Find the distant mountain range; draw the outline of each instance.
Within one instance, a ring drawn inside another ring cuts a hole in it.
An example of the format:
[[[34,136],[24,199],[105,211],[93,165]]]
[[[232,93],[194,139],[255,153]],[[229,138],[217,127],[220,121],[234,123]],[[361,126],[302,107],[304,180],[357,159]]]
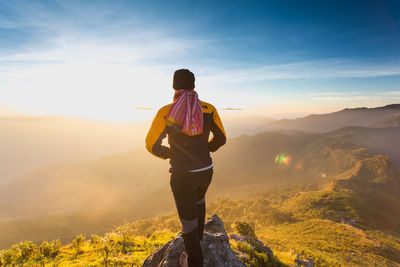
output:
[[[12,114],[0,112],[0,159],[2,163],[0,167],[0,186],[8,183],[37,168],[57,162],[94,160],[102,155],[126,152],[136,147],[141,147],[150,122],[130,124],[122,124],[99,121],[86,120],[72,117],[16,114]],[[263,117],[243,116],[239,119],[228,115],[224,121],[224,125],[230,137],[237,137],[243,134],[253,135],[264,131],[278,131],[283,133],[292,134],[300,131],[305,132],[326,132],[348,126],[379,127],[398,127],[400,113],[399,104],[395,104],[377,108],[367,108],[347,109],[337,112],[327,114],[313,115],[292,120],[274,120]]]
[[[400,104],[393,104],[381,107],[371,108],[355,108],[349,109],[349,108],[336,112],[325,114],[314,114],[302,118],[292,119],[286,119],[278,120],[266,123],[265,126],[270,130],[294,129],[306,132],[327,132],[348,126],[353,126],[372,127],[376,126],[381,127],[398,127],[398,121],[400,113]]]

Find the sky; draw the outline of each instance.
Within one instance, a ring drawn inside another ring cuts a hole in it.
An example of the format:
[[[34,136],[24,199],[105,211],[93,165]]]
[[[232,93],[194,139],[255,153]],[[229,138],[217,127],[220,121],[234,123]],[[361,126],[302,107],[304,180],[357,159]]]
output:
[[[12,1],[0,0],[0,112],[62,115],[112,121],[133,122],[152,118],[158,108],[173,101],[172,76],[174,71],[181,68],[189,68],[196,75],[196,89],[201,99],[212,104],[225,113],[241,115],[255,114],[272,118],[294,117],[312,113],[324,113],[352,107],[373,107],[400,102],[400,1],[356,1],[307,1],[303,0],[291,1],[122,1]],[[241,109],[238,111],[223,111],[224,108]]]

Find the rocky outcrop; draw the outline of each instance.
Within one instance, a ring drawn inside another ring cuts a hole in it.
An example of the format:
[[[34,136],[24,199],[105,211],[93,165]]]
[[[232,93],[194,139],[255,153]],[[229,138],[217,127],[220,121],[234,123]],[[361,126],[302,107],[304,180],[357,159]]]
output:
[[[296,255],[296,260],[295,258],[294,263],[296,266],[313,267],[315,266],[314,261],[312,258],[307,258],[304,260],[303,261],[300,257],[300,255]]]
[[[225,266],[234,267],[245,267],[246,265],[242,262],[239,259],[231,248],[229,243],[229,239],[224,227],[222,220],[216,215],[214,215],[205,222],[204,235],[201,244],[203,250],[204,260],[204,266],[211,267],[221,267]],[[167,243],[158,250],[149,256],[141,267],[175,267],[179,266],[179,258],[184,248],[183,237],[179,233],[175,238]]]
[[[264,245],[262,241],[254,237],[246,235],[242,236],[234,234],[230,234],[230,238],[236,241],[244,242],[251,246],[252,250],[256,251],[260,253],[265,253],[268,257],[269,261],[270,261],[272,266],[274,266],[274,256],[273,252],[269,247]],[[239,256],[244,256],[243,259],[244,262],[247,262],[247,258],[244,254]]]

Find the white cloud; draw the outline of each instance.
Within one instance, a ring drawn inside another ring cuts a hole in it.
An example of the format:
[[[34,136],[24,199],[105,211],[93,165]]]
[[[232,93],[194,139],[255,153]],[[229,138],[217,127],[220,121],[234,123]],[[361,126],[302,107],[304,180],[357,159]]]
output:
[[[333,92],[326,92],[306,93],[301,96],[308,99],[317,100],[328,100],[339,101],[343,100],[350,101],[364,100],[368,101],[372,99],[385,99],[391,101],[400,101],[400,87],[398,91],[371,91],[367,92],[361,91],[355,91],[337,92],[331,91]]]
[[[398,91],[390,91],[382,92],[381,94],[385,96],[394,97],[400,97],[400,87]]]
[[[320,60],[288,63],[284,64],[271,65],[239,69],[241,70],[220,71],[215,74],[211,74],[206,77],[208,82],[212,83],[219,80],[222,80],[228,83],[239,83],[259,81],[278,80],[317,80],[351,78],[361,78],[376,77],[396,75],[400,75],[400,62],[382,61],[381,62],[344,59],[326,59]]]

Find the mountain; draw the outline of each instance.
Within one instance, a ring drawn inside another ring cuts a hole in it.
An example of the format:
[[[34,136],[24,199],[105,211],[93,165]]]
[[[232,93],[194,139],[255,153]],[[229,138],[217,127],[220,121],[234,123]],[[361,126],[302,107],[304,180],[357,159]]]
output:
[[[393,165],[390,157],[364,147],[361,143],[375,142],[373,136],[381,135],[382,139],[395,138],[398,132],[391,128],[346,127],[329,133],[287,135],[275,132],[268,132],[252,136],[243,136],[231,140],[215,157],[216,172],[207,199],[207,213],[220,215],[230,236],[237,233],[238,229],[247,229],[246,233],[254,233],[265,244],[273,250],[278,261],[289,265],[304,259],[310,259],[320,266],[366,266],[373,265],[396,266],[400,264],[400,175],[397,168]],[[61,261],[71,262],[71,258],[76,264],[93,263],[106,260],[139,266],[148,255],[162,245],[172,241],[181,228],[176,212],[140,220],[141,212],[156,207],[157,199],[162,196],[172,201],[168,186],[160,186],[160,191],[143,196],[140,207],[142,211],[136,210],[135,221],[118,226],[115,231],[101,237],[100,248],[95,247],[98,237],[91,235],[91,242],[84,242],[79,253],[77,240],[84,240],[79,234],[89,235],[95,233],[87,227],[94,224],[106,233],[106,223],[119,224],[118,220],[123,218],[123,209],[129,214],[133,211],[119,205],[120,211],[102,218],[110,220],[101,226],[101,214],[86,212],[70,214],[70,218],[63,214],[51,216],[65,223],[61,229],[51,217],[36,219],[36,225],[19,220],[0,223],[0,230],[10,243],[14,237],[14,243],[34,237],[35,243],[39,245],[50,231],[53,237],[63,235],[68,236],[61,243],[73,243],[63,247],[58,258],[45,257],[49,265]],[[94,163],[81,163],[78,181],[84,181],[89,170],[102,184],[109,180],[104,177],[117,177],[124,182],[124,174],[133,175],[122,168],[127,166],[137,171],[150,170],[156,173],[155,165],[145,165],[146,161],[152,162],[154,158],[136,152],[105,157]],[[261,261],[268,258],[243,239],[231,248],[241,251],[245,260]],[[2,253],[18,254],[18,247],[26,247],[23,242]],[[132,165],[131,159],[142,159],[140,166]],[[231,197],[212,200],[212,196],[226,195]],[[96,254],[98,249],[104,249],[107,244],[107,253]],[[162,174],[168,166],[159,166]],[[107,183],[111,192],[113,183]],[[251,256],[246,256],[245,252],[252,252]],[[34,181],[32,176],[26,183]],[[153,161],[162,164],[166,161]],[[229,240],[230,245],[237,241]],[[52,171],[59,170],[57,165]],[[100,166],[107,166],[99,171]]]
[[[76,163],[61,163],[38,169],[0,189],[0,203],[18,208],[2,209],[0,227],[5,230],[10,229],[0,240],[3,248],[18,241],[20,237],[13,231],[19,231],[11,225],[18,225],[32,229],[24,234],[29,240],[41,240],[43,227],[47,225],[49,237],[60,236],[64,243],[79,233],[93,233],[100,229],[98,233],[103,233],[114,224],[122,223],[124,219],[133,220],[152,216],[175,209],[168,181],[168,162],[155,158],[141,148],[122,154],[105,156],[95,161]],[[351,172],[364,160],[372,159],[381,153],[392,154],[389,159],[378,161],[378,164],[390,164],[390,169],[396,168],[391,162],[397,162],[399,153],[395,148],[399,141],[400,132],[396,129],[386,128],[347,127],[327,133],[309,134],[300,133],[291,135],[275,132],[267,132],[252,136],[243,136],[232,139],[214,155],[215,173],[207,197],[210,202],[220,197],[249,197],[268,188],[282,188],[294,185],[298,191],[309,191],[322,190],[342,173]],[[36,213],[42,217],[38,218],[27,217]],[[385,145],[385,141],[392,145]]]
[[[313,114],[302,118],[292,119],[285,119],[269,122],[264,125],[271,130],[294,129],[306,132],[327,132],[348,126],[358,126],[367,127],[388,119],[400,113],[400,104],[387,105],[387,106],[372,108],[355,108],[349,109],[349,108],[336,112],[325,114]]]
[[[349,126],[336,131],[332,132],[332,135],[341,135],[343,139],[353,142],[363,147],[368,148],[371,152],[388,155],[390,157],[390,161],[398,167],[400,166],[400,150],[397,148],[400,147],[400,128],[396,127],[380,128],[373,128],[357,127]]]
[[[3,163],[0,167],[0,185],[8,183],[37,168],[60,162],[92,161],[102,155],[127,152],[134,147],[141,147],[150,122],[142,123],[115,123],[61,116],[32,115],[13,113],[2,111],[0,115],[0,159]],[[347,109],[337,112],[328,114],[314,115],[293,120],[280,120],[276,121],[262,116],[258,117],[247,115],[221,113],[229,137],[237,137],[243,134],[252,135],[266,131],[278,131],[288,134],[294,134],[300,131],[309,132],[325,132],[347,126],[370,126],[376,124],[376,128],[397,125],[395,115],[399,113],[399,105],[395,104],[379,108],[369,108]]]
[[[296,132],[289,135],[278,132],[268,132],[229,139],[226,145],[213,155],[215,170],[212,183],[207,194],[207,212],[219,214],[225,223],[226,232],[235,232],[235,222],[243,221],[253,226],[257,234],[284,263],[292,264],[297,254],[304,258],[312,257],[318,266],[347,265],[361,266],[379,264],[394,266],[400,263],[400,153],[397,148],[400,144],[400,130],[396,127],[376,127],[346,126],[329,132],[311,133]],[[69,243],[78,235],[103,234],[126,220],[134,222],[120,225],[136,237],[149,236],[164,230],[179,232],[179,221],[176,213],[167,213],[175,209],[168,181],[168,162],[153,157],[141,147],[126,153],[105,156],[93,161],[55,164],[37,169],[0,189],[1,216],[0,229],[0,248],[6,248],[23,240],[32,240],[38,245],[44,240],[61,239],[62,243]],[[397,105],[373,109],[375,110],[397,110]],[[30,217],[38,211],[42,217]]]

